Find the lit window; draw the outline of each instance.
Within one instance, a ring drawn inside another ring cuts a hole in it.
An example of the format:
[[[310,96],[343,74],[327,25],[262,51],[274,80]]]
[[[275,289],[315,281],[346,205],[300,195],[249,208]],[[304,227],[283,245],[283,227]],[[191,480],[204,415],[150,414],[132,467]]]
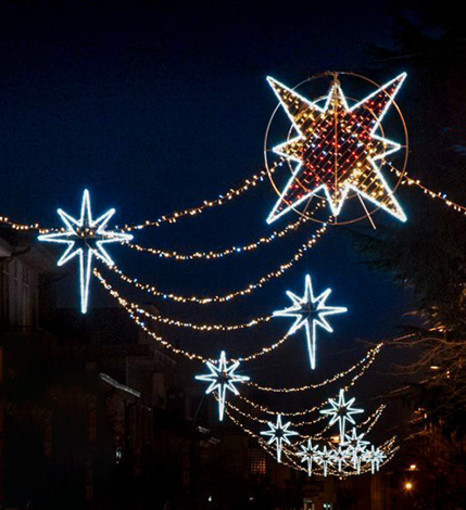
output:
[[[250,448],[250,470],[251,474],[258,475],[266,475],[266,457],[265,453],[262,449],[258,448]]]

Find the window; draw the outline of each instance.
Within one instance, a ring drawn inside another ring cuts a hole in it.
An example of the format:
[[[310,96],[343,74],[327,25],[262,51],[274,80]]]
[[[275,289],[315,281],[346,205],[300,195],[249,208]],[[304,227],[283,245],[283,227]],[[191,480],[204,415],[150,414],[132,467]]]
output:
[[[264,451],[260,448],[250,448],[250,470],[251,474],[258,475],[266,475],[266,456]]]
[[[306,498],[303,500],[304,506],[304,510],[316,510],[316,507],[314,501],[311,499]]]

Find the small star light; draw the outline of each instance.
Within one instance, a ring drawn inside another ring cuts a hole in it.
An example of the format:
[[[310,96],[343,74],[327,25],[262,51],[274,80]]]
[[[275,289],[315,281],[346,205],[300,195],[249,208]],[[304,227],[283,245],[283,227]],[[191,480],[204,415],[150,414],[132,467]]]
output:
[[[339,473],[342,469],[342,464],[347,462],[349,458],[349,453],[348,448],[340,444],[338,448],[334,449],[334,460],[337,464]]]
[[[270,429],[269,431],[264,431],[260,432],[261,435],[270,436],[270,439],[267,440],[267,444],[276,443],[276,450],[277,462],[280,463],[281,461],[281,455],[283,446],[283,442],[291,444],[289,437],[299,435],[297,431],[288,430],[288,429],[292,422],[288,422],[282,425],[282,414],[277,414],[277,420],[275,425],[271,422],[267,422]]]
[[[370,450],[366,451],[364,455],[364,461],[371,463],[371,473],[373,474],[380,469],[380,463],[384,461],[386,457],[385,452],[379,448],[375,448],[372,444]]]
[[[325,445],[322,450],[318,450],[316,454],[315,459],[318,464],[323,467],[323,474],[325,478],[328,473],[328,466],[332,466],[335,461],[335,454],[334,450],[330,448],[328,449]]]
[[[205,362],[211,373],[209,374],[195,376],[195,379],[212,383],[206,389],[206,394],[209,394],[214,391],[217,391],[218,395],[219,416],[219,420],[222,421],[224,416],[225,403],[226,399],[226,391],[229,390],[236,395],[240,394],[234,384],[249,381],[250,377],[246,376],[238,375],[234,373],[241,363],[237,361],[232,362],[229,367],[226,358],[225,351],[222,351],[217,366],[213,363],[209,361]]]
[[[274,152],[297,164],[267,219],[267,223],[271,223],[281,216],[321,191],[324,193],[333,215],[338,216],[350,190],[354,191],[395,217],[404,222],[406,217],[380,170],[378,161],[399,150],[401,145],[379,135],[381,122],[406,78],[406,74],[402,73],[357,103],[350,107],[336,76],[322,107],[306,98],[271,77],[267,78],[298,135],[273,148]]]
[[[360,470],[361,462],[363,458],[366,453],[367,447],[371,442],[364,440],[364,432],[358,435],[356,430],[357,429],[353,427],[350,435],[346,433],[344,444],[347,445],[349,455],[351,456],[351,460],[355,469],[357,469],[357,473],[360,474]]]
[[[311,369],[315,369],[316,361],[316,329],[318,325],[329,332],[333,332],[332,328],[325,318],[327,315],[331,315],[343,313],[347,311],[347,307],[338,307],[326,306],[326,301],[332,291],[329,288],[317,297],[314,296],[310,274],[305,276],[305,290],[302,298],[287,290],[287,295],[293,301],[293,306],[274,312],[272,315],[282,317],[295,317],[296,319],[288,333],[291,335],[301,328],[305,328]]]
[[[89,287],[93,255],[111,267],[114,263],[105,248],[104,244],[127,241],[131,240],[133,236],[125,233],[105,230],[110,219],[115,214],[115,209],[110,209],[93,221],[91,210],[89,190],[85,189],[83,193],[80,218],[77,220],[61,209],[56,210],[66,227],[66,231],[41,235],[37,238],[42,241],[66,244],[67,248],[56,264],[62,266],[77,255],[79,257],[81,312],[86,314],[88,306]]]
[[[313,461],[318,451],[318,445],[312,445],[312,440],[308,439],[307,445],[301,445],[301,451],[296,454],[301,457],[301,463],[307,462],[308,474],[310,476],[312,476],[312,471]]]
[[[331,398],[327,399],[331,406],[331,408],[319,411],[321,414],[330,415],[331,417],[329,424],[332,425],[337,422],[339,423],[340,443],[344,442],[346,423],[347,421],[355,425],[355,422],[351,415],[362,413],[362,409],[353,408],[352,405],[356,398],[352,398],[345,403],[344,390],[340,388],[338,401]]]

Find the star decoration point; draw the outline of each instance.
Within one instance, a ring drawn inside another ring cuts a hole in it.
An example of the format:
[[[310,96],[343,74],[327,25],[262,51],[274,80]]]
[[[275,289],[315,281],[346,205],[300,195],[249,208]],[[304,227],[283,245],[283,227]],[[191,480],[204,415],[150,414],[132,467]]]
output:
[[[371,445],[371,448],[365,452],[364,456],[364,460],[369,463],[370,463],[371,467],[371,473],[373,474],[380,469],[380,464],[385,460],[387,456],[384,451],[377,447],[377,448],[373,445]]]
[[[128,241],[134,237],[127,233],[105,230],[108,223],[116,210],[112,208],[94,220],[92,216],[89,191],[85,188],[82,199],[80,216],[77,220],[60,208],[56,211],[66,227],[65,231],[42,234],[37,238],[41,241],[65,244],[68,246],[57,262],[57,266],[62,266],[77,255],[79,259],[81,312],[86,314],[88,307],[90,277],[92,270],[92,261],[94,256],[111,267],[115,264],[103,244]]]
[[[338,216],[350,190],[355,192],[397,218],[401,221],[406,221],[406,216],[382,174],[377,162],[400,149],[401,145],[378,134],[381,123],[406,77],[406,73],[402,73],[357,103],[350,107],[343,91],[336,77],[328,92],[324,106],[307,99],[297,92],[271,77],[266,78],[298,135],[272,148],[274,153],[297,164],[267,219],[267,223],[271,223],[292,209],[307,201],[320,192],[324,193],[333,216]]]
[[[216,365],[208,360],[206,364],[210,371],[210,374],[207,374],[195,376],[195,379],[200,381],[209,382],[210,384],[206,390],[206,395],[216,390],[218,399],[219,411],[219,420],[223,421],[226,398],[226,391],[228,390],[236,395],[240,394],[234,384],[249,381],[250,377],[236,374],[235,373],[241,363],[238,361],[234,361],[229,364],[226,359],[225,351],[221,351],[220,357]]]
[[[323,474],[325,478],[328,473],[328,467],[333,465],[336,461],[335,452],[332,448],[328,448],[324,444],[323,448],[318,450],[315,456],[315,459],[318,464],[323,467]]]
[[[305,291],[302,297],[297,296],[291,291],[286,292],[293,303],[292,306],[279,311],[275,311],[273,315],[279,317],[294,317],[295,321],[287,334],[293,334],[301,328],[304,327],[306,335],[310,364],[311,369],[315,369],[316,361],[316,330],[318,326],[331,333],[333,329],[326,319],[326,316],[343,313],[347,311],[346,307],[327,306],[326,302],[331,293],[331,289],[327,289],[318,296],[314,296],[312,281],[310,275],[306,275],[305,280]]]
[[[288,429],[292,422],[288,422],[284,424],[282,422],[282,414],[277,414],[276,424],[268,421],[269,430],[260,432],[261,435],[270,436],[266,443],[270,445],[270,444],[276,443],[276,454],[277,462],[281,464],[281,458],[283,447],[283,443],[291,444],[289,437],[299,435],[299,433],[295,431]]]
[[[358,435],[355,427],[353,427],[351,433],[352,434],[345,434],[344,439],[344,444],[347,446],[349,455],[353,464],[353,467],[357,470],[357,474],[361,473],[360,472],[361,463],[366,453],[367,448],[370,444],[370,442],[363,439],[366,434],[362,433]]]
[[[344,443],[345,437],[346,421],[352,424],[356,424],[352,416],[354,414],[358,414],[364,412],[362,409],[352,407],[355,400],[354,397],[347,401],[345,401],[344,390],[340,388],[338,399],[337,401],[329,397],[328,401],[332,407],[320,411],[320,413],[331,417],[329,424],[330,426],[338,422],[340,435],[340,443]]]
[[[307,466],[308,476],[312,476],[313,461],[315,458],[318,451],[318,446],[312,444],[312,440],[309,438],[306,445],[301,445],[301,451],[296,454],[301,458],[301,463],[307,462]]]

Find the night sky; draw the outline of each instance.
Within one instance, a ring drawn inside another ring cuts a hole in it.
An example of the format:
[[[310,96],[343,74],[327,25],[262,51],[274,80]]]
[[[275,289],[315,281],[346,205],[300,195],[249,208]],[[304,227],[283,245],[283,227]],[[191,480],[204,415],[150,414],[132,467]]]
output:
[[[11,2],[0,3],[0,213],[19,221],[58,225],[57,206],[77,216],[83,188],[89,187],[95,215],[114,205],[118,224],[141,222],[215,197],[263,167],[263,135],[277,100],[265,80],[268,74],[292,86],[312,74],[328,70],[352,70],[384,83],[404,70],[399,61],[375,62],[370,50],[373,45],[392,47],[393,26],[386,2],[350,2],[270,1],[263,5],[242,1],[208,2],[153,2],[134,1],[92,2],[77,1]],[[331,305],[347,306],[350,313],[334,318],[335,335],[321,334],[320,343],[349,350],[357,338],[373,340],[394,334],[407,307],[405,294],[382,275],[368,271],[344,229],[334,228],[294,270],[237,304],[200,312],[200,317],[236,322],[289,305],[286,288],[302,294],[305,270],[312,274],[317,292],[332,287]],[[289,258],[315,227],[311,225],[268,247],[221,262],[177,264],[137,254],[116,246],[110,250],[121,267],[129,273],[183,294],[221,292],[241,288]],[[267,183],[229,205],[173,226],[137,233],[137,243],[170,249],[216,249],[247,242],[285,223],[267,226],[264,219],[277,198]],[[181,307],[161,305],[162,309],[175,317],[186,313]],[[68,306],[78,306],[77,296],[72,293],[64,298]],[[402,108],[410,104],[404,90],[397,99]],[[282,333],[290,323],[283,318],[275,333]],[[74,289],[76,275],[72,272],[67,278]],[[98,302],[97,283],[90,301]],[[406,204],[410,194],[400,192],[400,199]],[[304,350],[302,337],[293,341]],[[61,249],[51,246],[58,256]]]

